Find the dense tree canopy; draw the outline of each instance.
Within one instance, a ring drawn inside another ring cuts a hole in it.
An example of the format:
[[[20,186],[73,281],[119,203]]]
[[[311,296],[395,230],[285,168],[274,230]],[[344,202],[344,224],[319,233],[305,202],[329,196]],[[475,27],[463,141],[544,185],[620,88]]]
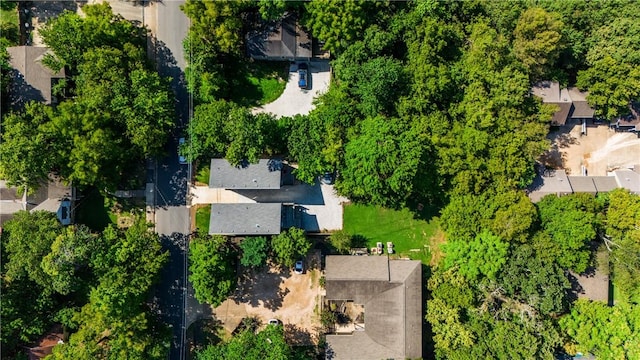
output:
[[[95,186],[101,189],[112,189],[126,184],[129,175],[142,161],[144,157],[161,154],[174,122],[173,97],[167,81],[159,77],[147,59],[145,30],[114,14],[108,4],[83,6],[84,17],[72,12],[66,12],[48,22],[41,32],[45,42],[55,53],[42,61],[55,69],[65,67],[68,79],[67,99],[54,109],[49,109],[42,105],[29,105],[24,111],[7,116],[3,124],[3,141],[0,147],[0,172],[13,185],[34,187],[51,171],[59,172],[65,180],[72,181],[77,186]]]
[[[524,66],[528,68],[534,80],[541,80],[546,75],[550,73],[551,68],[555,63],[558,58],[563,46],[562,35],[562,31],[564,24],[557,18],[557,14],[549,13],[543,9],[534,7],[528,9],[522,13],[519,19],[514,32],[515,39],[513,45],[515,54]]]
[[[640,197],[620,189],[610,193],[605,227],[606,235],[604,235],[606,245],[611,251],[610,259],[612,266],[614,284],[619,294],[618,301],[629,301],[640,305]]]
[[[573,194],[575,195],[561,197],[547,196],[537,204],[540,216],[542,232],[536,239],[535,246],[550,260],[555,259],[561,267],[581,273],[585,271],[591,260],[591,252],[589,248],[590,241],[594,240],[596,235],[596,229],[595,202],[592,195],[584,194]]]
[[[190,266],[189,268],[190,272],[189,280],[193,285],[195,293],[195,297],[201,302],[210,304],[215,307],[224,301],[231,293],[235,289],[236,281],[235,262],[236,256],[226,237],[220,236],[215,236],[211,237],[207,235],[198,234],[190,240],[189,262]]]
[[[591,353],[600,358],[613,359],[634,359],[640,357],[640,307],[621,304],[611,307],[601,302],[593,302],[585,300],[577,300],[570,314],[559,320],[561,327],[568,335],[575,347],[575,352]]]
[[[444,246],[445,256],[444,265],[446,269],[455,266],[459,267],[460,274],[471,280],[479,279],[481,276],[494,279],[499,270],[506,262],[509,244],[503,241],[498,237],[486,231],[479,234],[473,239],[457,239],[449,242]]]
[[[166,357],[166,330],[148,311],[145,304],[149,291],[168,255],[163,252],[157,235],[148,231],[148,225],[143,217],[137,216],[132,226],[124,230],[110,226],[101,234],[91,233],[83,224],[62,228],[53,212],[17,212],[11,220],[3,224],[2,241],[3,259],[1,300],[3,356],[14,354],[23,345],[30,343],[50,330],[54,322],[61,323],[71,335],[68,342],[54,350],[54,359],[112,359],[131,358],[158,359]]]
[[[246,329],[239,334],[230,339],[230,341],[222,344],[208,346],[196,355],[196,360],[235,359],[260,360],[264,359],[269,360],[287,360],[292,358],[292,348],[285,342],[283,326],[275,325],[268,325],[265,329],[256,333],[251,329]]]

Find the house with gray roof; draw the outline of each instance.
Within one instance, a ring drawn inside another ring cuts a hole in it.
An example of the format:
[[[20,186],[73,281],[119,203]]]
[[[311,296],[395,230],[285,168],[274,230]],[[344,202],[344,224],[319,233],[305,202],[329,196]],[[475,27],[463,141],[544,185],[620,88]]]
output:
[[[334,332],[326,335],[327,345],[327,359],[346,359],[353,360],[422,358],[422,324],[423,320],[422,307],[422,269],[420,261],[404,260],[392,260],[385,256],[327,256],[325,269],[326,289],[325,299],[334,304],[337,309],[355,309],[356,314],[351,315],[352,323],[335,327]]]
[[[257,235],[276,235],[281,232],[282,224],[282,204],[278,203],[249,203],[237,204],[221,203],[211,205],[211,209],[209,234],[214,235],[246,236]]]
[[[296,18],[292,15],[287,15],[279,21],[275,23],[266,24],[264,28],[252,31],[247,36],[247,55],[254,59],[284,61],[308,60],[313,57],[312,40],[310,36],[298,23]]]
[[[586,99],[588,92],[584,92],[574,87],[570,88],[561,88],[558,82],[550,81],[542,81],[534,85],[531,90],[532,94],[542,99],[544,104],[556,105],[558,108],[552,117],[551,124],[555,126],[562,126],[566,124],[567,120],[572,119],[581,121],[585,121],[594,117],[594,109],[590,107]]]
[[[209,188],[219,188],[231,190],[251,190],[280,189],[281,183],[281,176],[283,165],[281,160],[273,159],[260,159],[255,165],[245,161],[237,166],[232,165],[225,159],[212,159],[210,169]]]
[[[10,58],[9,62],[12,69],[12,78],[10,90],[11,100],[11,106],[14,108],[20,108],[30,101],[38,101],[47,104],[57,103],[57,100],[53,94],[52,89],[57,82],[65,78],[65,74],[64,69],[58,72],[54,72],[43,64],[43,60],[47,54],[52,54],[49,48],[45,47],[25,46],[7,47]]]
[[[62,225],[70,225],[73,221],[73,210],[74,188],[63,184],[59,178],[51,176],[48,183],[44,183],[37,189],[28,194],[13,187],[8,186],[4,180],[0,180],[0,228],[4,222],[11,219],[16,212],[24,210],[32,212],[35,211],[49,211],[57,214],[58,219]]]

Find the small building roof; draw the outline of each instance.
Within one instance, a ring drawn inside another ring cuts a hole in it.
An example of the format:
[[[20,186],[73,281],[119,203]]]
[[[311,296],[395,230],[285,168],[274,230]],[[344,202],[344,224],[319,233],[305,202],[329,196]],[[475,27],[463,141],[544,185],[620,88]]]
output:
[[[282,205],[279,203],[245,203],[243,204],[212,204],[211,207],[209,234],[216,235],[228,235],[232,236],[249,235],[275,235],[281,233],[281,209]]]
[[[249,33],[247,36],[247,55],[255,59],[280,60],[289,59],[287,60],[308,59],[312,57],[312,42],[310,37],[299,25],[294,16],[288,15],[278,22],[270,25],[263,29]]]
[[[568,118],[573,109],[573,105],[568,102],[556,102],[547,104],[552,104],[558,106],[559,109],[553,114],[551,122],[554,125],[560,126],[565,125]]]
[[[260,159],[257,164],[252,164],[245,162],[238,166],[234,166],[224,159],[211,159],[209,187],[213,188],[236,189],[279,189],[281,184],[281,172],[283,164],[280,160],[272,159]]]
[[[548,170],[537,176],[529,189],[529,196],[532,202],[537,202],[543,197],[550,194],[554,194],[558,196],[565,195],[573,193],[573,190],[566,174],[563,170]]]
[[[327,335],[329,359],[391,359],[422,358],[422,269],[420,261],[400,260],[391,260],[384,256],[326,256],[326,299],[331,300],[351,300],[364,306],[365,318],[364,331],[355,331],[351,334]]]
[[[28,102],[33,100],[51,104],[53,99],[52,92],[52,79],[60,79],[65,77],[64,68],[59,72],[54,72],[41,62],[47,53],[51,53],[49,48],[45,47],[23,46],[7,47],[10,58],[9,62],[14,71],[13,80],[11,84],[11,88],[12,106],[16,107],[21,106]]]
[[[595,195],[597,194],[597,190],[594,183],[592,178],[588,176],[568,176],[569,182],[573,191],[574,192],[585,193],[589,193]]]
[[[595,186],[598,193],[602,193],[611,191],[619,187],[618,186],[616,180],[614,176],[591,176]]]
[[[618,186],[626,189],[635,194],[640,194],[640,174],[628,169],[618,170],[614,171],[614,175],[616,179]]]

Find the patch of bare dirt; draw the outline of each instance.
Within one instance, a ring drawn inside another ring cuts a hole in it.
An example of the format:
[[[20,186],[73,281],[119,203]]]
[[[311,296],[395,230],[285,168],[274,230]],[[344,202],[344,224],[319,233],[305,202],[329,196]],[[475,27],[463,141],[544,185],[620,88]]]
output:
[[[320,325],[319,319],[316,315],[316,308],[320,301],[320,289],[319,285],[320,271],[320,252],[315,252],[307,258],[305,264],[306,268],[304,274],[295,274],[289,269],[282,269],[273,265],[261,270],[243,269],[236,293],[214,310],[215,315],[223,324],[227,331],[232,331],[246,317],[254,317],[259,319],[262,324],[267,324],[269,319],[279,319],[283,324],[286,337],[291,344],[298,345],[311,345],[317,342]]]
[[[577,124],[573,126],[569,125],[558,130],[550,132],[548,137],[552,143],[551,147],[540,159],[541,163],[549,168],[564,169],[570,175],[582,175],[582,165],[586,167],[587,175],[604,176],[610,171],[620,168],[630,167],[640,162],[640,139],[633,133],[616,132],[605,125],[587,127],[587,135],[581,135],[581,125]]]

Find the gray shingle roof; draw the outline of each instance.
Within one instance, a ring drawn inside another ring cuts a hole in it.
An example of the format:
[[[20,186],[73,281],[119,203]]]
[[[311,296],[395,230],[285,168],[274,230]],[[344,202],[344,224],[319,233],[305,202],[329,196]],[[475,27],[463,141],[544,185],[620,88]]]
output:
[[[616,180],[614,176],[592,176],[593,181],[595,186],[598,193],[602,193],[611,191],[618,188]]]
[[[631,170],[626,169],[624,170],[620,170],[614,171],[614,175],[619,186],[628,190],[632,193],[636,194],[640,194],[640,174],[637,173]]]
[[[529,195],[530,199],[534,202],[538,201],[543,197],[550,194],[554,194],[559,196],[573,193],[573,190],[566,174],[563,170],[550,170],[536,177],[529,189],[530,190]]]
[[[265,30],[248,34],[247,39],[247,52],[250,57],[258,59],[306,59],[312,57],[312,51],[311,40],[309,36],[297,23],[296,19],[292,16],[287,16],[279,22],[269,27]]]
[[[256,164],[252,164],[246,163],[239,166],[234,166],[224,159],[211,159],[209,187],[213,188],[236,189],[279,189],[281,184],[281,179],[282,161],[273,159],[262,159]]]
[[[14,71],[14,77],[11,86],[12,105],[19,106],[31,100],[40,101],[49,104],[52,102],[52,79],[56,79],[65,78],[64,69],[57,73],[55,73],[44,65],[42,61],[45,55],[49,52],[49,48],[44,47],[24,46],[19,46],[15,47],[8,47],[7,50],[10,56],[10,64]]]
[[[209,234],[224,235],[273,235],[281,233],[281,209],[282,205],[279,203],[247,203],[243,204],[212,204],[211,207]]]
[[[364,331],[356,331],[349,335],[326,335],[332,359],[401,359],[422,357],[422,270],[420,261],[390,260],[385,256],[326,256],[326,298],[330,300],[352,300],[356,303],[364,305],[365,319]]]
[[[571,185],[573,192],[596,194],[597,190],[594,183],[592,178],[588,176],[568,176],[568,179]]]

